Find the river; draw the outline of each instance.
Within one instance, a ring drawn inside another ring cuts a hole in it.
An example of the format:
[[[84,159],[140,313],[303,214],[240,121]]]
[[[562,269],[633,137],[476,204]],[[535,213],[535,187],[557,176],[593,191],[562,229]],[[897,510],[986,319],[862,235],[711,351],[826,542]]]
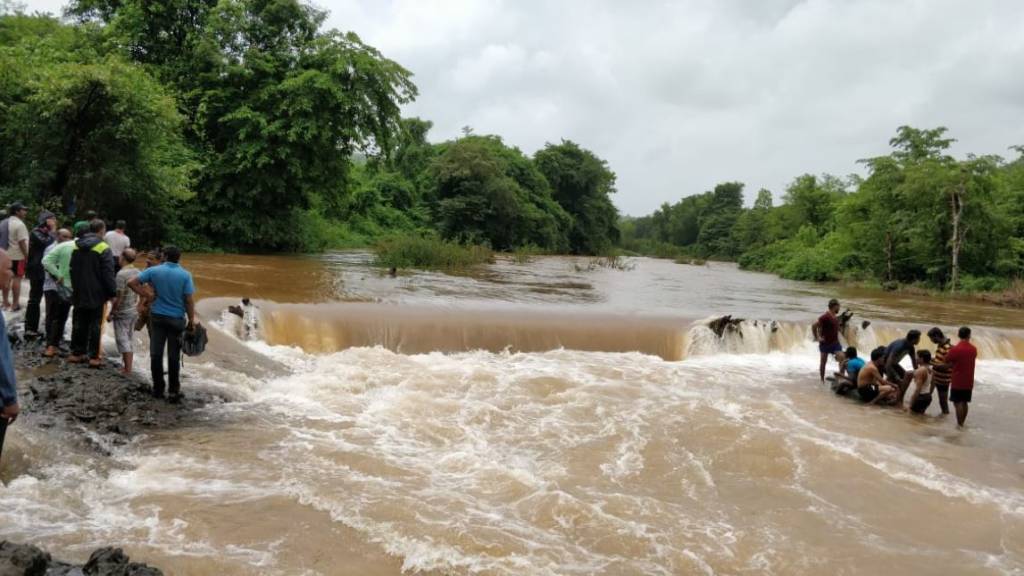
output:
[[[899,297],[880,292],[791,282],[725,265],[689,266],[661,260],[629,259],[625,270],[602,267],[585,258],[541,257],[525,265],[503,260],[467,276],[418,271],[392,277],[371,266],[366,253],[344,252],[315,257],[196,255],[182,259],[195,278],[212,341],[206,356],[186,361],[184,386],[215,389],[233,401],[204,407],[193,426],[155,432],[103,457],[74,448],[61,433],[33,427],[30,414],[12,430],[8,449],[22,453],[29,464],[5,475],[0,494],[0,539],[42,543],[71,560],[111,541],[170,574],[392,575],[397,574],[1022,574],[1024,567],[1024,311],[944,299]],[[975,399],[965,431],[933,405],[923,419],[834,396],[817,381],[817,353],[807,328],[833,295],[871,325],[849,335],[864,353],[912,328],[973,326],[981,353]],[[743,332],[718,339],[701,321],[724,313],[744,318]],[[245,296],[258,306],[245,323],[223,310]]]

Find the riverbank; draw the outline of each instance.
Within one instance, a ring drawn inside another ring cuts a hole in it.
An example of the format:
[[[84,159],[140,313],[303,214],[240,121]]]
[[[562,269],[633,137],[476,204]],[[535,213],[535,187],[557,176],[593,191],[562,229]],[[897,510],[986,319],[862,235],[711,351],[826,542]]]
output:
[[[163,571],[143,563],[132,562],[121,548],[106,547],[95,550],[84,564],[73,564],[53,559],[51,554],[35,546],[4,541],[0,541],[0,575],[7,576],[73,576],[77,575],[96,576],[163,576]]]
[[[740,269],[760,273],[770,274],[784,280],[804,281],[823,286],[836,286],[844,288],[879,290],[903,296],[916,296],[967,301],[1017,308],[1024,308],[1024,279],[1014,279],[1009,281],[1004,289],[996,290],[975,290],[965,289],[952,293],[947,290],[916,283],[911,284],[889,283],[867,280],[809,280],[798,278],[790,278],[773,270],[739,265]],[[707,260],[692,257],[681,252],[677,254],[660,254],[626,253],[629,255],[672,260],[679,264],[701,266],[710,262],[725,263],[735,263],[731,261]]]
[[[1024,308],[1024,280],[1018,280],[1013,281],[1007,288],[997,291],[961,291],[952,293],[947,290],[942,290],[917,284],[905,284],[885,285],[877,282],[857,281],[822,282],[822,285],[834,284],[846,288],[859,288],[882,291],[905,297],[923,297],[956,301],[967,301],[1014,308]]]
[[[19,382],[19,396],[24,420],[44,429],[59,428],[81,432],[75,438],[102,452],[107,452],[113,446],[125,444],[149,430],[171,428],[195,421],[194,412],[210,403],[221,403],[224,399],[204,391],[189,390],[181,404],[174,405],[152,397],[150,383],[135,375],[129,376],[121,374],[117,366],[110,362],[102,369],[91,369],[84,365],[68,364],[63,358],[47,359],[42,356],[43,342],[17,342],[15,346],[14,360]]]

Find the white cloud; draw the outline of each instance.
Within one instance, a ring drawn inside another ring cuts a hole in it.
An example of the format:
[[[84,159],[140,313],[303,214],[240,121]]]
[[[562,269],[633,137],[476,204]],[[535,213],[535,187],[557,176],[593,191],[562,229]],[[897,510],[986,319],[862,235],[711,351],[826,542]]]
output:
[[[616,203],[629,214],[646,214],[663,202],[704,191],[725,180],[745,181],[750,199],[761,186],[780,194],[790,179],[804,172],[845,174],[858,170],[855,160],[887,152],[887,142],[901,123],[927,128],[944,124],[959,141],[954,152],[1006,153],[1008,145],[1024,144],[1024,25],[1024,3],[1007,0],[698,0],[621,2],[617,0],[318,0],[317,4],[330,11],[329,26],[353,31],[413,72],[421,95],[405,112],[435,121],[433,140],[455,137],[466,124],[479,133],[495,133],[530,154],[546,142],[573,139],[607,159],[619,176]],[[28,6],[56,10],[58,0],[34,0]]]

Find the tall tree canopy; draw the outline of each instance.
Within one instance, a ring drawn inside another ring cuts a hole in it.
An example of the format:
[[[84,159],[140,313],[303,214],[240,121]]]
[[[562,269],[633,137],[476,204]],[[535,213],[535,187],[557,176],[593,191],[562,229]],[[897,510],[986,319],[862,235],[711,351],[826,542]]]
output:
[[[143,69],[132,65],[116,54],[101,54],[89,48],[89,32],[65,28],[57,20],[8,15],[0,21],[0,36],[6,41],[0,47],[0,145],[0,195],[62,209],[66,213],[74,213],[82,205],[131,218],[155,236],[161,235],[173,203],[191,199],[190,176],[195,164],[182,136],[183,121],[169,92]]]
[[[375,154],[387,148],[400,131],[400,107],[417,94],[409,72],[351,34],[322,29],[325,13],[297,0],[170,0],[77,0],[69,10],[83,20],[105,22],[108,35],[134,60],[147,66],[177,89],[179,104],[189,121],[190,141],[201,161],[197,175],[197,201],[186,207],[193,227],[221,246],[267,249],[301,248],[303,240],[297,233],[313,205],[335,204],[347,191],[346,181],[353,153]]]
[[[531,161],[517,149],[506,146],[499,137],[469,135],[443,145],[432,167],[433,186],[431,192],[433,213],[439,229],[444,237],[464,241],[488,244],[496,249],[505,250],[532,244],[551,251],[565,251],[568,247],[567,234],[571,225],[571,218],[554,200],[547,180]]]
[[[615,175],[608,167],[606,162],[574,142],[564,140],[560,145],[548,144],[533,157],[537,167],[551,185],[554,198],[573,219],[569,233],[569,245],[571,252],[579,254],[592,254],[605,253],[619,240],[618,221],[618,212],[609,196],[615,192]]]
[[[145,243],[174,242],[191,249],[262,250],[317,250],[332,246],[363,245],[394,233],[438,233],[450,239],[488,243],[501,250],[533,245],[551,251],[586,253],[608,252],[618,240],[618,214],[610,199],[616,178],[602,158],[572,142],[549,146],[532,159],[493,136],[475,136],[467,126],[462,139],[435,144],[429,142],[430,121],[401,117],[401,108],[417,95],[410,73],[353,34],[324,29],[325,13],[306,0],[73,0],[68,7],[69,21],[23,14],[8,1],[0,18],[0,144],[0,200],[22,199],[72,214],[93,208],[111,219],[127,219],[135,237]]]

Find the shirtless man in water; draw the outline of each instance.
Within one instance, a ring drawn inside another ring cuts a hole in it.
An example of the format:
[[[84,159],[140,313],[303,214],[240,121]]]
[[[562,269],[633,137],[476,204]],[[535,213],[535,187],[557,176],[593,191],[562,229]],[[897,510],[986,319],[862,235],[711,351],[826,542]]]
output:
[[[932,402],[932,396],[934,385],[933,379],[932,358],[931,353],[927,350],[917,350],[917,363],[918,367],[913,374],[914,390],[910,397],[909,404],[910,410],[915,414],[923,415]]]
[[[895,402],[899,393],[899,388],[885,380],[881,371],[884,366],[886,358],[886,351],[883,346],[872,351],[871,360],[859,372],[857,376],[858,393],[863,403],[871,404],[883,403],[888,404]]]

